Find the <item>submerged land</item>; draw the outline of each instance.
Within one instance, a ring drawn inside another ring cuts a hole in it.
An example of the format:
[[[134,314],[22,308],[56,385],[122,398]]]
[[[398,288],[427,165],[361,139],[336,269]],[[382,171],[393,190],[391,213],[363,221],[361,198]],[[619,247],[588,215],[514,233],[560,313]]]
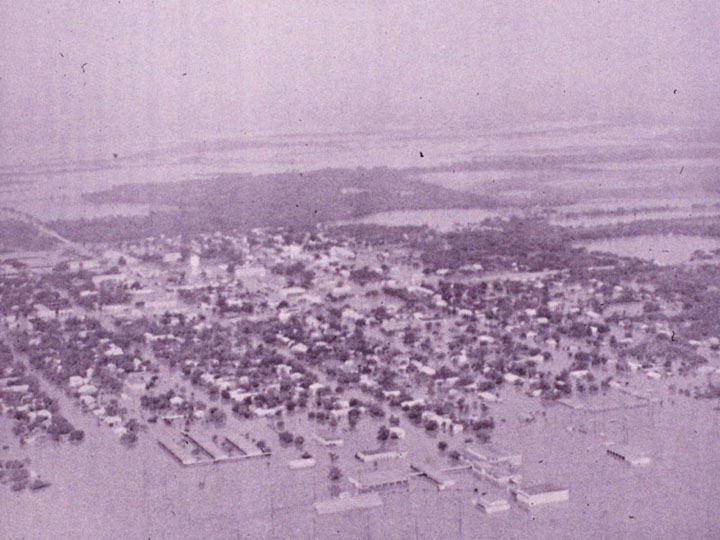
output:
[[[337,169],[260,176],[232,175],[168,184],[133,184],[85,195],[88,204],[163,204],[170,209],[148,215],[41,222],[13,211],[2,215],[14,232],[0,236],[0,434],[0,502],[16,519],[0,521],[0,536],[10,538],[205,538],[210,530],[216,538],[578,538],[701,538],[712,538],[720,528],[717,459],[720,389],[720,282],[720,203],[712,188],[712,165],[683,169],[687,184],[660,180],[640,197],[630,181],[584,195],[579,188],[547,191],[545,181],[512,180],[510,189],[460,189],[465,176],[451,188],[436,184],[437,175],[482,170],[477,161],[421,170],[409,168]],[[613,152],[613,160],[708,159],[673,150],[651,154]],[[529,170],[577,167],[578,160],[531,158]],[[496,159],[485,164],[494,170],[505,164]],[[668,196],[668,185],[686,197]]]

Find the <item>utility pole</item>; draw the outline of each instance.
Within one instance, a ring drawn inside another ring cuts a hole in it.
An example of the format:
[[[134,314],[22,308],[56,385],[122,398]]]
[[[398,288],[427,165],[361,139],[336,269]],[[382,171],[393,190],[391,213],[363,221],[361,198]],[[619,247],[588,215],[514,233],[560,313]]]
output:
[[[455,491],[456,504],[458,507],[458,538],[461,539],[463,538],[462,525],[462,502],[460,499],[460,491]]]
[[[416,508],[414,503],[412,499],[412,491],[410,500],[411,506],[411,511],[413,515],[414,521],[415,535],[415,539],[418,540],[419,533],[418,526],[418,521]]]
[[[274,525],[274,519],[275,515],[274,510],[274,483],[269,478],[265,478],[269,486],[270,503],[271,521],[271,534],[275,530]],[[266,469],[266,476],[269,476],[269,460]]]

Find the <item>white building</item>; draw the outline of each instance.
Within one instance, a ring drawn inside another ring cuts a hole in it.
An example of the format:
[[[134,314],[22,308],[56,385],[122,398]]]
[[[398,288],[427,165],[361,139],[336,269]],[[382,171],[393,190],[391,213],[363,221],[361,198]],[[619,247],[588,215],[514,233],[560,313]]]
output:
[[[370,463],[388,460],[399,459],[403,459],[407,456],[407,452],[394,450],[381,450],[369,450],[359,451],[354,455],[357,459],[365,463]]]
[[[642,466],[649,465],[652,461],[650,457],[646,455],[643,451],[633,448],[623,444],[610,444],[607,448],[607,454],[614,458],[634,466]]]
[[[541,484],[536,484],[521,488],[517,488],[515,495],[519,504],[527,508],[530,508],[542,505],[567,501],[569,500],[569,489],[552,484],[546,483]]]
[[[475,501],[476,506],[488,515],[506,511],[510,509],[510,504],[506,498],[497,498],[486,496]]]

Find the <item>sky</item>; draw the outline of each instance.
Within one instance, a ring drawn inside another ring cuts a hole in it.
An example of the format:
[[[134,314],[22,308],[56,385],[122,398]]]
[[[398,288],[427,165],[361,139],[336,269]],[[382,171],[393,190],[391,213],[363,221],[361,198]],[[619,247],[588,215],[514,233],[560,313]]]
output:
[[[535,120],[660,120],[684,124],[717,119],[720,94],[720,3],[715,0],[548,0],[415,2],[403,0],[327,1],[294,0],[282,2],[211,0],[196,1],[102,0],[0,0],[0,163],[17,160],[18,156],[63,155],[68,157],[104,155],[112,149],[151,148],[173,142],[244,136],[260,132],[373,130],[400,128],[431,130],[531,122]]]

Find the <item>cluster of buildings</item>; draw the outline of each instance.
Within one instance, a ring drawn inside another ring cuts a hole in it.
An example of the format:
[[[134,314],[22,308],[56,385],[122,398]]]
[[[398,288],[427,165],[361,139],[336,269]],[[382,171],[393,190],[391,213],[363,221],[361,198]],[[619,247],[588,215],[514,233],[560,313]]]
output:
[[[223,431],[208,439],[202,434],[223,428],[224,416],[273,423],[286,416],[302,415],[318,425],[310,435],[322,447],[332,451],[346,444],[336,426],[354,426],[361,417],[382,421],[391,413],[404,416],[406,428],[393,425],[386,432],[392,440],[404,438],[407,427],[442,437],[461,447],[461,467],[497,490],[476,502],[487,513],[505,512],[513,501],[528,508],[569,499],[569,490],[552,484],[525,485],[521,474],[522,456],[489,444],[495,425],[494,415],[510,391],[521,392],[539,404],[583,402],[585,397],[613,391],[633,393],[633,377],[643,373],[643,384],[663,386],[669,377],[712,356],[720,345],[717,339],[682,340],[667,317],[646,317],[649,303],[672,302],[617,272],[592,273],[563,270],[526,273],[510,255],[447,268],[430,268],[421,262],[422,243],[409,237],[390,245],[332,228],[307,232],[256,230],[246,234],[212,233],[189,239],[167,237],[151,238],[98,251],[96,259],[73,261],[42,275],[3,277],[0,298],[3,334],[15,340],[27,356],[30,367],[127,442],[144,429],[158,429],[159,446],[184,466],[270,455],[266,447]],[[407,487],[412,476],[423,476],[445,490],[455,485],[446,468],[424,464],[408,451],[383,443],[378,449],[351,452],[363,466],[383,466],[349,477],[358,495],[317,507],[320,514],[355,505],[376,505],[374,492]],[[38,407],[15,372],[6,368],[0,380],[0,399],[14,392],[20,396],[12,411],[2,402],[3,412],[24,412],[33,424],[49,427],[54,413]],[[616,444],[607,448],[608,455],[636,466],[649,462],[647,456]],[[289,461],[292,469],[315,466],[313,457]],[[394,467],[410,456],[411,468]]]

